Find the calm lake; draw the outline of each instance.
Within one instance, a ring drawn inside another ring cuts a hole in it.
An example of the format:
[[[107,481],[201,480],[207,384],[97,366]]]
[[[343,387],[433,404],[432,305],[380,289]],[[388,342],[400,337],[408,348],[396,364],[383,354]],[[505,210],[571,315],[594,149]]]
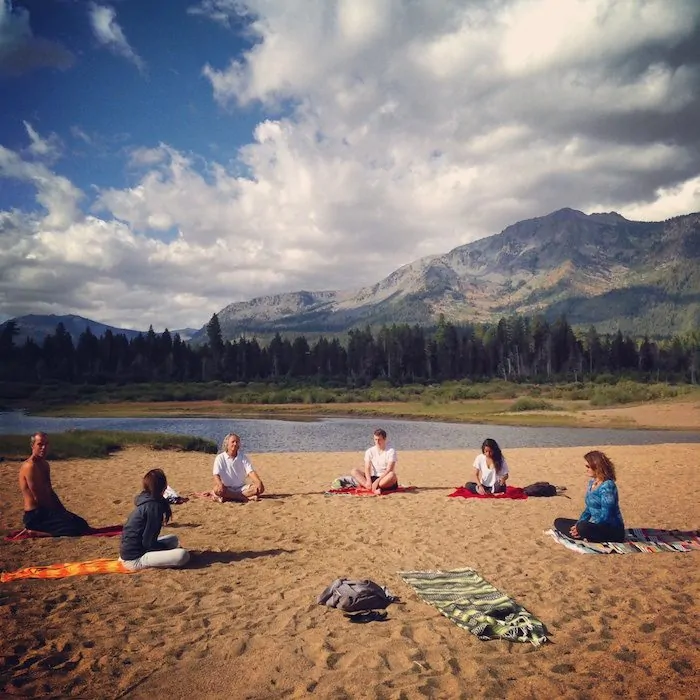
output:
[[[331,452],[360,451],[371,445],[373,429],[381,426],[387,431],[390,441],[399,450],[454,449],[478,450],[485,437],[491,437],[504,447],[554,447],[569,446],[638,445],[663,443],[700,442],[700,434],[696,432],[570,428],[538,428],[396,420],[340,418],[330,418],[304,422],[268,419],[166,418],[53,418],[28,416],[20,412],[0,413],[0,434],[31,434],[39,429],[48,433],[59,433],[71,429],[138,431],[193,435],[219,442],[227,432],[235,432],[241,435],[245,450],[251,452]]]

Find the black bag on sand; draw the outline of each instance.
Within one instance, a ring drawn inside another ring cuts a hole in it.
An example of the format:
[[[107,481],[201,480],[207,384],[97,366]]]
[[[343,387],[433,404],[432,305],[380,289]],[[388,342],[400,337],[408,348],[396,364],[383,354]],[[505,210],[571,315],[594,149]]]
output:
[[[524,492],[530,497],[550,497],[560,495],[566,490],[566,487],[558,487],[547,482],[537,482],[524,487]]]
[[[399,598],[393,595],[385,588],[370,580],[354,580],[340,577],[324,590],[317,600],[318,604],[336,608],[348,613],[363,612],[372,610],[383,609],[393,602],[397,602]]]

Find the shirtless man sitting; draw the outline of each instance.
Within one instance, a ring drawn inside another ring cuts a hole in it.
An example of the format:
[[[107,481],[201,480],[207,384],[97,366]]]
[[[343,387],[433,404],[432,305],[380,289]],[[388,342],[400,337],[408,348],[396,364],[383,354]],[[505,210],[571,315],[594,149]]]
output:
[[[373,435],[374,445],[366,450],[364,458],[364,470],[355,469],[351,472],[360,487],[370,490],[377,494],[381,494],[384,491],[394,490],[398,488],[398,480],[396,472],[397,455],[395,450],[387,441],[387,433],[382,429],[376,429]]]
[[[250,500],[258,500],[265,490],[263,483],[245,454],[240,451],[241,438],[236,434],[230,432],[224,439],[223,445],[224,451],[217,455],[214,462],[213,471],[215,485],[214,493],[220,502],[231,501],[246,502]]]
[[[48,534],[52,536],[78,536],[90,532],[91,528],[84,519],[66,509],[52,487],[49,463],[46,459],[49,443],[48,436],[41,431],[30,437],[31,455],[21,466],[19,473],[19,487],[23,497],[24,505],[23,522],[25,529]]]

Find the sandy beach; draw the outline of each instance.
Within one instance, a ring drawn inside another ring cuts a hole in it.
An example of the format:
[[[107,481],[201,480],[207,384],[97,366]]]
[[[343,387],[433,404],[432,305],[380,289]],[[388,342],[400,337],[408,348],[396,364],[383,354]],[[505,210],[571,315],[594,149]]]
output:
[[[476,451],[402,452],[398,444],[400,482],[419,486],[419,492],[366,498],[323,495],[333,478],[360,464],[363,453],[250,455],[271,496],[255,504],[216,504],[199,498],[174,508],[174,520],[163,532],[177,534],[194,556],[187,570],[13,582],[0,585],[0,691],[6,695],[100,698],[397,698],[684,698],[697,697],[700,661],[700,553],[585,556],[567,550],[543,534],[556,516],[577,517],[582,509],[586,476],[582,458],[586,448],[504,449],[516,487],[544,479],[567,488],[568,496],[511,501],[449,499],[446,495],[469,478]],[[94,527],[124,522],[144,472],[155,466],[164,468],[173,487],[183,494],[210,488],[212,456],[131,449],[105,460],[78,460],[52,463],[54,486],[68,508],[86,517]],[[456,568],[470,566],[545,622],[552,639],[544,647],[476,639],[420,600],[396,573],[403,570]],[[617,465],[622,509],[628,527],[698,528],[700,444],[605,448]],[[402,603],[389,606],[387,621],[354,625],[339,611],[316,605],[316,596],[338,576],[373,579],[401,597]],[[59,539],[0,543],[0,568],[10,570],[26,566],[118,556],[118,538]],[[4,533],[21,523],[21,505],[16,483],[17,461],[0,463],[0,528]]]

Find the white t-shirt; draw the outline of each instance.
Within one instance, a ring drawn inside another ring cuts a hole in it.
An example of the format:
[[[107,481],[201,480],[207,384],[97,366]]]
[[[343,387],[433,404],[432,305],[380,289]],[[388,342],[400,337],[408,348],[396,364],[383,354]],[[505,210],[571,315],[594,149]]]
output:
[[[379,477],[383,476],[391,464],[397,462],[396,450],[387,443],[385,451],[381,451],[377,445],[375,445],[366,450],[364,458],[365,466],[371,465],[371,476],[375,476]]]
[[[501,469],[497,476],[495,468],[489,468],[485,455],[482,453],[477,456],[473,465],[475,470],[479,473],[481,484],[486,487],[492,488],[496,483],[496,479],[500,478],[509,473],[508,465],[504,457],[503,459]]]
[[[231,458],[227,453],[223,452],[217,455],[214,462],[213,470],[213,474],[219,476],[225,487],[232,489],[241,489],[245,484],[247,475],[254,471],[253,467],[246,455],[239,451],[235,459]]]

